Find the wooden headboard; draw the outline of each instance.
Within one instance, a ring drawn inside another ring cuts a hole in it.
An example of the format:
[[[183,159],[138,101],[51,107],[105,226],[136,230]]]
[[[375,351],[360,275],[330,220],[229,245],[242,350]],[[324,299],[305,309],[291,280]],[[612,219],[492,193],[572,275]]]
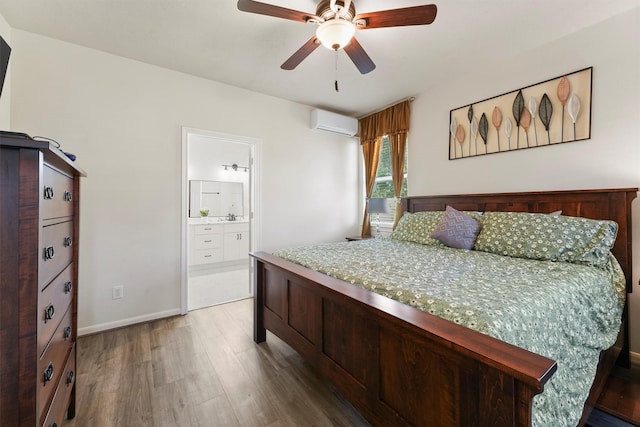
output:
[[[407,197],[403,199],[404,210],[410,212],[444,210],[448,204],[458,210],[479,211],[508,211],[542,213],[549,213],[560,210],[564,215],[616,221],[619,227],[617,238],[612,251],[624,271],[626,279],[627,292],[632,293],[632,258],[631,203],[637,196],[638,188],[623,188],[617,189],[507,193],[423,196]]]

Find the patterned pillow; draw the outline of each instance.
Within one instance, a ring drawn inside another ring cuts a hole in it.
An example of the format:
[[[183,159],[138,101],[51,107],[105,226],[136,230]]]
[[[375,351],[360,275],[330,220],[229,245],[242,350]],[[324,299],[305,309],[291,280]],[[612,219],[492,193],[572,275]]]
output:
[[[442,220],[436,228],[429,236],[435,238],[449,247],[468,250],[472,249],[482,225],[470,216],[464,214],[447,205],[445,214]]]
[[[607,263],[609,252],[615,242],[618,226],[616,222],[565,216],[556,216],[545,214],[510,212],[486,212],[483,216],[483,227],[476,241],[475,248],[477,250],[508,256],[541,260],[559,261],[601,266]]]
[[[405,212],[395,229],[390,236],[391,239],[396,240],[412,242],[430,245],[443,246],[439,241],[429,236],[434,231],[445,215],[445,211],[427,211],[423,212],[413,213]]]

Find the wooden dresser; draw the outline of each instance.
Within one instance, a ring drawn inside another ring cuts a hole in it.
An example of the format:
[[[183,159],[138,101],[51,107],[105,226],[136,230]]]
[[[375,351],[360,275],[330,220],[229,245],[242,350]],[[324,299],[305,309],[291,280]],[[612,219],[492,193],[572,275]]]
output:
[[[2,135],[0,141],[0,426],[60,426],[63,418],[75,416],[75,392],[78,268],[79,211],[80,178],[86,174],[50,143]]]

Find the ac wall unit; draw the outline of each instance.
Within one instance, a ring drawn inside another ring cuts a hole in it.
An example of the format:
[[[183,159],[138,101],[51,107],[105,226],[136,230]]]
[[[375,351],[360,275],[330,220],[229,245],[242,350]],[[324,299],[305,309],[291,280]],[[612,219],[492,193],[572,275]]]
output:
[[[339,134],[350,136],[356,135],[358,128],[358,120],[354,118],[319,109],[315,109],[311,111],[311,129],[316,129]]]

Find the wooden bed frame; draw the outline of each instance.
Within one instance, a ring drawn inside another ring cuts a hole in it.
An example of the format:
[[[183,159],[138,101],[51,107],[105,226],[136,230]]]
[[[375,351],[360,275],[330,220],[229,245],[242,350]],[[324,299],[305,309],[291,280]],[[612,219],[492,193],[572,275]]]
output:
[[[490,337],[347,283],[263,252],[253,253],[255,272],[254,340],[258,343],[265,341],[267,329],[290,345],[335,386],[373,426],[531,426],[531,402],[557,369],[555,361]],[[564,215],[613,220],[620,226],[613,252],[627,276],[627,293],[632,291],[631,203],[637,194],[637,188],[619,189],[413,197],[403,199],[405,210],[411,212],[443,210],[448,204],[459,210],[549,212],[562,210]],[[618,343],[604,354],[581,423],[585,422],[616,360],[625,366],[629,364],[628,329],[625,321]]]

